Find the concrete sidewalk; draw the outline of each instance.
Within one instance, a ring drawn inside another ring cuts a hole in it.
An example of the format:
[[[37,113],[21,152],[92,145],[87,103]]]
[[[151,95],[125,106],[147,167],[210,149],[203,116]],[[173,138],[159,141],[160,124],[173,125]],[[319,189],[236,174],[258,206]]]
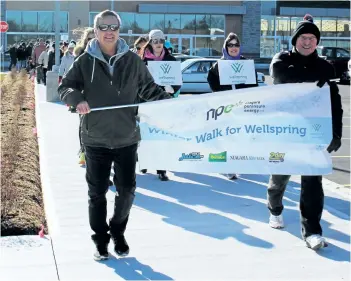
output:
[[[87,187],[85,181],[85,169],[77,165],[79,144],[78,137],[78,115],[69,113],[65,105],[45,102],[45,88],[41,85],[37,85],[37,114],[42,178],[46,211],[52,245],[55,267],[50,263],[42,265],[60,280],[305,280],[350,280],[350,208],[349,193],[329,181],[325,182],[326,204],[322,222],[324,233],[330,244],[328,248],[315,252],[307,248],[300,237],[299,207],[299,185],[297,176],[291,181],[284,198],[285,209],[284,214],[286,228],[282,231],[271,229],[267,223],[269,214],[266,205],[266,189],[269,176],[253,175],[242,175],[239,180],[232,182],[217,174],[212,175],[169,172],[170,182],[160,182],[154,174],[137,174],[137,193],[126,234],[131,250],[129,257],[117,260],[110,243],[111,259],[105,262],[97,262],[93,260],[94,247],[90,239],[90,231],[88,219]],[[116,188],[112,187],[107,194],[109,215],[111,215]],[[28,272],[26,280],[55,280]],[[9,274],[15,267],[2,273],[2,280],[17,280]],[[28,253],[28,262],[34,257]],[[1,269],[10,267],[2,264]]]

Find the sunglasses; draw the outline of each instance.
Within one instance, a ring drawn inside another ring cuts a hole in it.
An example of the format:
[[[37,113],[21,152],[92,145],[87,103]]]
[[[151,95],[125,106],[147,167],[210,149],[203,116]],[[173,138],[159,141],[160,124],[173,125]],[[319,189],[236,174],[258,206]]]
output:
[[[165,39],[154,39],[150,41],[154,44],[164,44],[165,43]]]
[[[98,26],[98,29],[102,31],[107,31],[109,29],[112,31],[117,31],[119,28],[119,24],[109,24],[111,25],[106,24],[102,24]]]
[[[236,47],[239,48],[240,46],[240,44],[236,43],[237,44],[229,43],[228,42],[227,47],[230,48]]]
[[[141,47],[137,46],[136,48],[138,51],[141,50]]]

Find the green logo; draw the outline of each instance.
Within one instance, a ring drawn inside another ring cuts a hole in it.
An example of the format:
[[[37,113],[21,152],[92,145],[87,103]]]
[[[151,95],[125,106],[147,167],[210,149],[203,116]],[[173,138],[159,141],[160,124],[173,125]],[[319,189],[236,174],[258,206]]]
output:
[[[227,152],[226,151],[216,154],[214,154],[210,153],[209,156],[209,162],[227,162]]]
[[[285,153],[276,152],[272,152],[270,153],[269,162],[278,163],[280,162],[284,162],[285,154]]]
[[[241,72],[243,69],[243,64],[239,63],[233,63],[231,66],[235,74],[236,73],[241,73]]]
[[[162,64],[160,67],[164,73],[164,74],[168,74],[170,72],[171,68],[171,66],[169,64],[165,63],[166,64]]]

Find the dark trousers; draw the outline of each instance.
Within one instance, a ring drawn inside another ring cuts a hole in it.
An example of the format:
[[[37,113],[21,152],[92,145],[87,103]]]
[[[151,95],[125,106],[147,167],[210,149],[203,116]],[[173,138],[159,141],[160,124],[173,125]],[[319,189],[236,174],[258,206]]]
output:
[[[17,61],[17,59],[11,59],[9,67],[9,71],[11,71],[13,67],[16,67]]]
[[[43,82],[45,86],[46,84],[46,80],[47,68],[43,68]]]
[[[322,229],[320,224],[324,203],[324,194],[322,184],[322,176],[301,176],[301,183],[300,208],[302,230],[302,235],[304,239],[313,234],[317,234],[322,235]],[[269,182],[268,191],[268,207],[271,213],[276,216],[280,215],[283,210],[283,206],[282,201],[286,187],[290,179],[290,175],[272,175]]]
[[[95,232],[94,238],[94,242],[105,241],[108,231],[114,237],[125,233],[129,215],[135,196],[136,182],[136,176],[135,172],[136,164],[137,143],[131,146],[115,149],[111,149],[85,146],[86,166],[86,179],[88,184],[89,208],[89,220],[91,229]],[[118,196],[115,196],[114,209],[113,215],[108,225],[106,220],[107,218],[107,203],[106,196],[109,186],[109,180],[112,162],[114,162],[114,182],[118,189]]]

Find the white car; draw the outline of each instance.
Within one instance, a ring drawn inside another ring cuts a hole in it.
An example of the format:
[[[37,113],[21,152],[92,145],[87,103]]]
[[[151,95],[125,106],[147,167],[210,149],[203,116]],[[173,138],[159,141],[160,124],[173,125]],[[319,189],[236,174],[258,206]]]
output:
[[[193,59],[188,59],[182,62],[181,65],[183,84],[180,91],[184,93],[207,93],[212,92],[207,80],[209,69],[219,60],[214,58],[195,58]],[[263,73],[257,72],[259,86],[265,86],[265,77]]]

